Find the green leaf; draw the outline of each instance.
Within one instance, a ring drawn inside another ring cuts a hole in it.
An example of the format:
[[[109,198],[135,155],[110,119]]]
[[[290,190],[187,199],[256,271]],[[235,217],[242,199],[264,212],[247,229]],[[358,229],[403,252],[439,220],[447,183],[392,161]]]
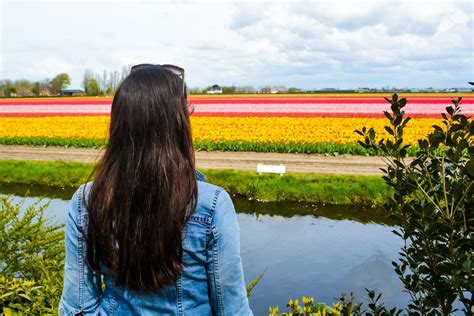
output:
[[[370,128],[368,132],[370,140],[372,140],[372,142],[375,138],[375,130],[372,128]]]
[[[247,290],[247,297],[250,297],[252,293],[252,292],[255,287],[261,280],[266,272],[268,268],[266,268],[258,277],[254,279],[248,284],[246,288]]]
[[[443,129],[439,126],[437,125],[433,125],[432,127],[437,131],[441,133],[444,133]]]
[[[403,118],[402,116],[397,116],[395,120],[394,121],[394,125],[397,126],[400,124]]]
[[[400,106],[400,108],[404,107],[407,103],[407,99],[405,98],[401,98],[398,102]]]
[[[26,294],[20,293],[19,296],[24,298],[29,301],[31,301],[31,297],[30,296]]]
[[[398,105],[397,103],[392,103],[391,107],[391,111],[393,112],[395,116],[399,114],[399,110]]]
[[[449,106],[447,108],[446,106],[446,111],[452,116],[454,112],[454,111],[453,107]]]
[[[403,157],[406,157],[407,153],[407,150],[404,148],[403,147],[400,151],[400,155]]]
[[[0,299],[4,300],[4,299],[9,297],[10,296],[14,295],[16,293],[12,292],[7,292],[9,293],[6,293],[0,296]]]
[[[384,128],[390,135],[394,136],[394,132],[392,128],[388,126],[385,126]]]
[[[392,100],[393,102],[397,102],[398,101],[398,97],[397,93],[394,93],[392,96]]]

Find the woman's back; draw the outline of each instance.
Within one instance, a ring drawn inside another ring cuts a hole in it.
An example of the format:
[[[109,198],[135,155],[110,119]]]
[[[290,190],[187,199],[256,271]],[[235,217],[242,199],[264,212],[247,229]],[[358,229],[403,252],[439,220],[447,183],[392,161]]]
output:
[[[81,312],[85,315],[90,314],[180,315],[253,315],[248,305],[240,257],[239,230],[235,209],[228,193],[220,187],[198,180],[198,206],[187,223],[183,232],[183,272],[176,283],[167,286],[157,294],[142,294],[115,286],[115,274],[101,264],[101,269],[104,279],[105,289],[101,290],[101,276],[90,269],[84,261],[87,250],[83,232],[87,231],[87,209],[82,201],[83,195],[87,196],[92,182],[82,185],[76,192],[71,200],[66,231],[67,237],[66,252],[65,283],[60,305],[60,313],[73,315]]]
[[[77,190],[71,201],[66,229],[66,254],[64,288],[59,309],[66,314],[96,314],[235,315],[247,315],[252,313],[248,306],[239,249],[239,229],[234,207],[229,195],[222,188],[203,182],[202,175],[196,171],[194,150],[183,68],[175,66],[142,64],[133,67],[130,73],[119,86],[112,102],[108,142],[103,154],[90,176],[94,176],[93,182],[88,182]]]

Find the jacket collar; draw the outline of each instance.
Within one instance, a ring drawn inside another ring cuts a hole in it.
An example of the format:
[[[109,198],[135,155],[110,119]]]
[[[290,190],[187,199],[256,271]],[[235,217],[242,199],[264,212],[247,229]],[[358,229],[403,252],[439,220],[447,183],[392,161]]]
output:
[[[197,178],[197,180],[200,181],[205,181],[206,177],[205,175],[197,170],[195,171]]]

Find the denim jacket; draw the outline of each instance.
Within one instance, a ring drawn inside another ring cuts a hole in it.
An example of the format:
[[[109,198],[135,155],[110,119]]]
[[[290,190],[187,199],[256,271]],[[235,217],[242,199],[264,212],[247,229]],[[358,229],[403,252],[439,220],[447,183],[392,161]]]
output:
[[[59,315],[73,315],[81,313],[85,315],[244,315],[253,315],[247,299],[240,253],[240,231],[234,206],[228,193],[220,187],[204,182],[204,176],[198,172],[198,199],[197,208],[185,226],[183,233],[183,273],[178,277],[177,282],[154,294],[140,294],[116,286],[114,273],[101,265],[101,274],[93,272],[86,262],[86,238],[88,215],[82,199],[84,189],[87,197],[92,181],[80,186],[71,199],[66,227],[66,254],[64,280],[64,286],[59,306]]]

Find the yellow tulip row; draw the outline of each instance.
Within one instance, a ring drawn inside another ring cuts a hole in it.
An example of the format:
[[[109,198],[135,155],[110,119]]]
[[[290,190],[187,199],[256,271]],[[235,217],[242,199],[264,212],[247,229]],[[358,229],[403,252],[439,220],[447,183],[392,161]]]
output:
[[[281,117],[191,117],[194,140],[215,142],[226,141],[243,141],[253,143],[295,143],[304,144],[325,143],[346,144],[355,142],[361,138],[354,133],[354,129],[360,129],[364,126],[373,127],[379,135],[387,135],[384,130],[387,120],[382,118],[339,118],[321,117],[303,118]],[[16,137],[63,138],[78,138],[102,140],[107,138],[108,132],[109,117],[103,116],[64,116],[60,117],[0,117],[0,137],[5,138]],[[432,130],[432,125],[440,123],[440,119],[419,118],[410,121],[405,131],[405,138],[408,143],[414,144],[418,138],[423,137]]]

